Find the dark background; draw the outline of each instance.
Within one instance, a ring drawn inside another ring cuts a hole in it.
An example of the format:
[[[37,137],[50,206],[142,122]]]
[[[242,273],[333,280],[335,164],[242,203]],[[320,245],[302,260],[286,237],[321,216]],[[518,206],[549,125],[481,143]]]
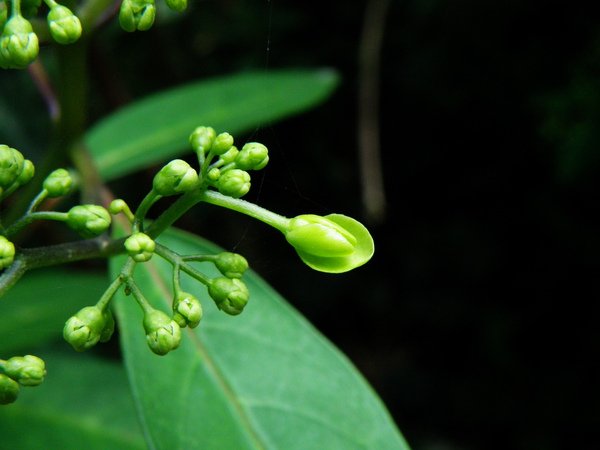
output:
[[[276,233],[257,223],[216,210],[202,219],[202,234],[246,255],[255,268],[352,359],[379,393],[414,449],[592,449],[600,445],[600,398],[597,387],[600,337],[597,275],[600,250],[598,208],[600,92],[600,31],[598,10],[581,2],[440,0],[392,1],[386,18],[381,67],[381,114],[382,160],[388,205],[384,220],[371,223],[361,204],[357,139],[358,55],[365,3],[344,1],[302,2],[196,1],[187,16],[144,35],[106,32],[96,55],[124,78],[111,105],[180,82],[246,70],[297,67],[334,67],[341,75],[341,85],[325,104],[303,115],[258,130],[237,140],[254,139],[269,145],[272,160],[248,198],[283,214],[342,212],[368,223],[376,240],[376,257],[366,266],[343,276],[330,276],[308,270]],[[127,58],[134,51],[148,56],[142,83],[137,60]],[[197,219],[190,215],[180,226],[197,229]]]
[[[113,109],[143,95],[187,81],[248,70],[299,67],[330,67],[340,72],[341,84],[328,102],[300,116],[264,126],[236,141],[258,140],[270,147],[271,161],[261,177],[256,175],[249,199],[283,214],[341,212],[368,223],[377,244],[374,260],[349,274],[333,276],[310,271],[272,229],[216,208],[208,215],[188,216],[179,224],[245,255],[256,270],[352,359],[378,392],[414,450],[491,449],[592,449],[600,447],[598,288],[600,165],[600,11],[589,2],[438,0],[392,0],[385,20],[382,52],[380,125],[387,210],[383,220],[371,221],[361,203],[357,135],[359,48],[366,2],[302,2],[230,0],[190,1],[189,13],[179,18],[160,10],[157,26],[147,33],[126,34],[110,23],[94,43],[92,122]],[[112,186],[119,195],[142,196],[118,181]],[[154,171],[139,174],[141,186],[147,186]]]

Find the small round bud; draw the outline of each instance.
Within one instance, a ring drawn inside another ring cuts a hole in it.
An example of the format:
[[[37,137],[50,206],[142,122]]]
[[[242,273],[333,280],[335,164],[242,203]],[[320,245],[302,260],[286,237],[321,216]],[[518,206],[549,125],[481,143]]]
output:
[[[216,133],[214,129],[210,127],[201,126],[196,128],[191,134],[189,138],[189,141],[194,151],[198,152],[202,152],[206,153],[210,150],[216,137]]]
[[[116,215],[124,211],[129,208],[126,202],[122,199],[116,199],[112,201],[111,202],[108,209],[109,213],[113,215]]]
[[[244,145],[235,159],[236,166],[241,169],[246,170],[259,170],[265,167],[269,160],[267,147],[260,143],[252,142]]]
[[[18,178],[17,178],[16,182],[18,186],[22,186],[28,183],[33,177],[35,173],[35,168],[33,163],[29,160],[24,160],[23,165],[22,171]]]
[[[243,274],[248,268],[248,262],[242,255],[230,252],[222,252],[216,256],[215,264],[218,270],[227,278],[241,278]]]
[[[214,182],[215,181],[219,178],[221,173],[220,169],[216,168],[213,168],[209,170],[207,174],[208,179]]]
[[[8,376],[0,373],[0,405],[4,405],[12,403],[17,399],[19,392],[20,388],[18,383],[14,380]]]
[[[47,16],[47,20],[51,35],[55,41],[61,44],[70,44],[78,40],[82,33],[82,27],[80,21],[69,8],[58,4],[51,8],[51,9]]]
[[[216,183],[217,189],[224,195],[230,196],[235,198],[239,198],[245,195],[249,191],[251,186],[250,179],[250,175],[245,170],[233,169],[227,171],[220,176]]]
[[[209,294],[216,304],[218,308],[231,315],[237,315],[241,313],[249,300],[249,292],[245,284],[240,280],[236,278],[232,279],[224,277],[221,277],[211,280],[208,289]]]
[[[48,197],[53,198],[63,196],[69,194],[72,190],[74,186],[74,181],[72,175],[65,169],[61,168],[55,170],[49,174],[43,183],[43,187],[48,193]]]
[[[0,40],[0,57],[3,61],[4,65],[9,68],[21,69],[25,68],[36,59],[39,52],[39,44],[37,36],[33,31],[31,23],[22,16],[16,15],[10,18],[5,25]]]
[[[187,162],[180,159],[176,159],[171,161],[160,170],[155,176],[153,180],[153,189],[159,194],[163,196],[169,196],[183,193],[193,189],[198,185],[198,176],[196,170],[191,167]]]
[[[0,144],[0,188],[6,189],[12,185],[22,173],[24,166],[24,160],[23,156],[19,151],[4,144]]]
[[[147,342],[151,350],[158,355],[164,355],[178,347],[181,340],[181,333],[180,326],[165,313],[158,310],[153,310],[145,314],[143,322],[146,334]]]
[[[5,237],[0,235],[0,270],[4,269],[10,266],[14,260],[15,253],[15,249],[14,244]]]
[[[173,304],[173,311],[174,313],[173,318],[178,324],[182,328],[186,326],[193,328],[197,327],[203,315],[203,313],[201,305],[197,298],[190,294],[185,292],[179,292]]]
[[[124,31],[133,32],[137,30],[144,31],[150,29],[154,22],[156,11],[155,9],[154,0],[123,0],[119,13],[119,23]]]
[[[96,306],[89,306],[82,309],[69,319],[66,323],[63,330],[63,337],[76,351],[81,352],[95,346],[102,336],[106,323],[106,318],[101,309]]]
[[[224,165],[229,164],[234,162],[236,158],[239,153],[239,151],[236,146],[232,146],[228,151],[221,155],[219,159],[223,166]]]
[[[170,9],[175,11],[180,12],[184,11],[187,7],[187,0],[166,0],[166,4]]]
[[[111,223],[111,216],[105,208],[97,205],[78,205],[71,208],[68,213],[66,224],[84,238],[89,238],[97,236],[108,230]]]
[[[155,250],[155,244],[154,240],[144,233],[139,232],[131,235],[125,240],[124,245],[129,255],[137,262],[145,262],[150,260]]]
[[[99,341],[100,342],[104,343],[109,341],[113,334],[115,329],[115,322],[114,317],[110,309],[107,307],[103,312],[103,317],[105,321],[105,324],[100,336]]]
[[[37,356],[29,355],[18,356],[8,359],[4,365],[4,370],[5,374],[23,386],[36,386],[42,383],[46,374],[45,362]]]
[[[212,152],[216,155],[221,155],[225,153],[233,147],[234,139],[229,133],[225,132],[217,135],[213,143],[211,148]]]

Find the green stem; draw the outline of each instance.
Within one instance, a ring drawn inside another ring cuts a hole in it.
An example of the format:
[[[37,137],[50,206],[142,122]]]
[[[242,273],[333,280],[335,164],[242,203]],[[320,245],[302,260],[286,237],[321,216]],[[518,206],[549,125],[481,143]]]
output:
[[[133,279],[133,278],[129,277],[126,282],[127,286],[140,306],[144,312],[145,315],[155,310],[150,304],[145,298],[143,294]]]
[[[206,285],[210,284],[210,279],[202,273],[191,266],[184,261],[184,257],[162,245],[156,243],[155,253],[173,265],[173,267],[177,266],[183,271],[197,280]]]
[[[67,221],[68,214],[63,212],[45,211],[38,212],[29,213],[24,216],[5,230],[5,236],[10,236],[15,234],[35,220],[44,220]]]
[[[144,198],[136,210],[135,215],[135,219],[133,224],[133,228],[132,232],[143,231],[143,221],[152,205],[162,197],[158,194],[152,189]]]
[[[119,288],[123,283],[123,280],[120,275],[111,283],[95,306],[99,307],[103,312],[109,304],[112,298]]]
[[[283,232],[287,229],[290,219],[275,213],[250,202],[240,199],[230,197],[211,190],[206,190],[200,197],[200,201],[223,207],[249,216],[259,220]]]

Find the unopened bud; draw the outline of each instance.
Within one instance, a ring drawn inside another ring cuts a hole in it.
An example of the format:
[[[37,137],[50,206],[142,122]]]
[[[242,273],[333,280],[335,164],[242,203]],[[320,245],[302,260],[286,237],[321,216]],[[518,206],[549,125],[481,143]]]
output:
[[[179,325],[167,315],[163,312],[158,310],[153,310],[148,312],[144,316],[143,324],[146,332],[147,342],[151,350],[158,355],[164,355],[178,347],[181,340],[181,331]]]
[[[61,44],[70,44],[78,40],[82,33],[82,28],[79,18],[68,8],[61,5],[53,6],[47,16],[47,20],[51,35],[55,41]]]
[[[0,189],[5,189],[11,186],[18,178],[22,172],[24,167],[24,160],[23,156],[19,151],[4,144],[0,144]]]
[[[12,403],[17,399],[20,389],[19,384],[14,380],[8,376],[0,373],[0,405],[4,405]]]
[[[0,235],[0,270],[4,269],[11,265],[14,260],[15,253],[15,249],[14,244],[5,237]]]
[[[66,224],[84,238],[89,238],[97,236],[108,230],[111,223],[111,216],[105,208],[97,205],[78,205],[71,208],[68,213]]]
[[[201,126],[196,128],[191,134],[189,138],[189,141],[193,149],[197,152],[204,153],[208,152],[211,148],[216,137],[216,133],[214,129],[210,127]]]
[[[137,262],[145,262],[150,260],[155,250],[155,244],[154,240],[144,233],[138,232],[128,237],[125,241],[124,244],[128,254]]]
[[[218,308],[231,315],[237,315],[241,313],[248,302],[249,296],[249,292],[245,284],[240,280],[236,278],[232,279],[224,277],[212,279],[208,286],[208,290],[209,294],[216,304]]]
[[[166,0],[166,4],[170,9],[175,11],[180,12],[184,11],[187,7],[187,0]]]
[[[233,147],[234,139],[229,133],[225,132],[217,135],[213,143],[211,148],[212,152],[216,155],[221,155],[225,153]]]
[[[198,176],[196,170],[191,167],[186,161],[180,159],[176,159],[171,161],[160,170],[155,176],[153,180],[153,189],[159,194],[163,196],[169,196],[183,193],[193,189],[198,185]]]
[[[132,32],[137,30],[144,31],[150,29],[154,22],[156,10],[155,9],[154,0],[123,0],[119,13],[119,22],[121,26],[125,31]]]
[[[89,306],[82,309],[69,319],[66,323],[63,330],[63,337],[76,351],[81,352],[95,346],[102,336],[106,323],[106,318],[100,308],[96,306]]]
[[[259,170],[265,167],[269,160],[267,147],[260,143],[252,142],[244,145],[235,159],[236,167],[245,170]]]
[[[53,198],[63,196],[69,194],[72,190],[74,186],[74,181],[72,175],[68,170],[61,168],[55,170],[49,174],[43,183],[43,187],[48,193],[48,197]]]
[[[201,305],[197,298],[190,294],[185,292],[179,292],[176,297],[173,306],[173,311],[174,313],[173,318],[178,324],[181,327],[189,326],[191,328],[195,328],[199,323],[203,315],[203,313]]]
[[[14,15],[5,24],[0,40],[0,58],[5,67],[19,69],[24,69],[37,58],[39,51],[39,44],[37,36],[33,31],[31,23],[22,16]]]
[[[215,264],[218,270],[227,278],[241,278],[243,274],[248,268],[248,262],[242,255],[230,252],[222,252],[216,256]]]
[[[231,169],[221,174],[216,183],[216,185],[220,193],[224,195],[230,196],[235,198],[239,198],[245,195],[250,190],[251,184],[250,182],[251,178],[247,171],[236,169]]]
[[[37,356],[29,355],[12,357],[6,361],[3,368],[6,375],[13,379],[23,386],[36,386],[42,383],[46,374],[45,362]]]

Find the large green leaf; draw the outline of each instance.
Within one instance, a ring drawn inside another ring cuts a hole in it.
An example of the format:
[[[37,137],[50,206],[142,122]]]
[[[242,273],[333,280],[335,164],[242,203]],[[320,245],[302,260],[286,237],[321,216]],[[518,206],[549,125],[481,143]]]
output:
[[[195,127],[202,125],[212,126],[218,131],[241,132],[302,111],[322,101],[330,94],[337,83],[337,75],[330,70],[298,71],[300,70],[248,73],[198,82],[166,91],[135,102],[96,124],[86,135],[86,141],[104,179],[111,179],[190,151],[187,139]]]
[[[121,296],[115,301],[128,373],[150,448],[162,449],[287,449],[378,449],[404,449],[408,447],[379,399],[350,362],[297,312],[255,274],[251,273],[243,277],[251,293],[251,300],[242,315],[233,317],[218,311],[202,285],[184,276],[183,288],[203,299],[205,315],[197,330],[184,329],[181,347],[163,357],[155,356],[147,347],[141,322],[142,315],[133,298]],[[137,267],[135,276],[144,293],[156,307],[168,312],[171,295],[171,266],[155,256],[151,261]],[[182,232],[170,231],[159,238],[161,243],[183,254],[212,253],[218,251],[215,246],[197,237]],[[116,276],[123,258],[113,260],[112,271]],[[212,266],[203,263],[202,269],[211,276],[217,275]]]
[[[0,448],[24,450],[55,449],[66,450],[141,450],[146,448],[136,415],[124,368],[120,364],[70,352],[66,354],[42,351],[37,353],[46,360],[48,372],[45,381],[38,387],[22,388],[16,403],[0,407]]]
[[[7,293],[0,300],[0,357],[5,357],[43,342],[59,339],[62,335],[62,329],[66,320],[83,306],[94,304],[100,297],[107,285],[107,278],[105,273],[64,269],[42,269],[29,272]]]

